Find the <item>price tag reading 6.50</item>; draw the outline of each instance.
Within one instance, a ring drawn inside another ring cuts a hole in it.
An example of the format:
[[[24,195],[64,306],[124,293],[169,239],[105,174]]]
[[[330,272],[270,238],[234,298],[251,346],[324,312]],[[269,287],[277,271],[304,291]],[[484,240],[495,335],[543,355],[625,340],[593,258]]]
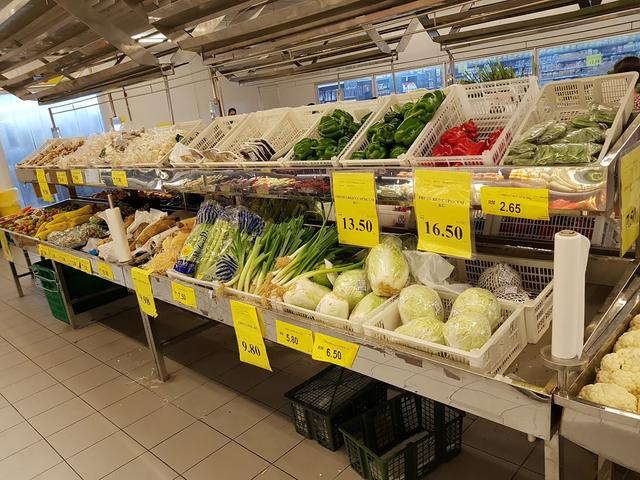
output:
[[[316,333],[312,353],[312,359],[332,363],[343,367],[350,368],[353,364],[359,350],[359,345],[319,333]]]
[[[366,247],[373,247],[379,243],[379,227],[376,203],[375,176],[372,172],[357,173],[353,172],[334,172],[332,176],[332,185],[336,216],[336,224],[340,243],[350,245]]]
[[[471,174],[467,172],[435,171],[431,170],[415,170],[414,175],[414,204],[417,220],[417,227],[419,236],[418,249],[442,254],[468,258],[472,256],[471,239],[470,214]]]

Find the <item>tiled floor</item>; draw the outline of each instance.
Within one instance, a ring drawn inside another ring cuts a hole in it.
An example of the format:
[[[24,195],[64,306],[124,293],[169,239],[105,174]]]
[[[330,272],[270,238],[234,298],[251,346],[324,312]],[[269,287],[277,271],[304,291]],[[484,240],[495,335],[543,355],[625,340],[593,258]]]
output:
[[[0,480],[99,480],[252,480],[348,480],[360,478],[349,466],[345,451],[331,452],[296,434],[291,423],[283,393],[324,367],[284,347],[269,345],[269,355],[274,371],[270,373],[238,362],[233,330],[222,324],[169,348],[167,366],[173,377],[164,384],[156,382],[150,353],[139,341],[145,340],[140,319],[135,308],[75,332],[51,316],[45,300],[26,278],[24,282],[26,297],[18,298],[4,262],[0,266],[0,287],[3,293],[0,303]],[[469,415],[465,419],[464,447],[461,455],[429,474],[428,479],[472,480],[542,480],[543,452],[541,443],[529,443],[524,435]],[[592,480],[595,457],[575,447],[568,449],[569,479]],[[160,313],[160,335],[171,335],[200,321],[187,313],[165,306]]]

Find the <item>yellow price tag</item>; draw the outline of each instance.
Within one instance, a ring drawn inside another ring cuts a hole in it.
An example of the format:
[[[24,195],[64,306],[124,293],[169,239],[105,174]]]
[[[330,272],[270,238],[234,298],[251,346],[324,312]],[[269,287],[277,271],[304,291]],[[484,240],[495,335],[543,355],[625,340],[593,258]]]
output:
[[[195,293],[194,288],[171,281],[172,293],[172,298],[177,302],[189,307],[196,308],[197,306]]]
[[[12,254],[9,245],[7,237],[5,232],[4,231],[0,231],[0,242],[4,256],[5,259],[10,262],[13,262]]]
[[[240,361],[251,364],[258,367],[272,371],[263,337],[264,327],[259,317],[256,307],[233,300],[230,300],[231,311],[237,340]]]
[[[145,270],[135,267],[131,271],[132,281],[133,279],[134,288],[140,308],[145,314],[155,317],[157,317],[157,312],[150,279],[151,270]]]
[[[56,177],[59,184],[68,185],[69,183],[67,175],[65,171],[57,171],[56,173]]]
[[[549,191],[546,189],[522,188],[482,187],[480,191],[481,195],[481,203],[483,212],[487,214],[535,220],[549,220],[549,214],[548,201]]]
[[[39,244],[38,247],[38,254],[42,257],[50,258],[49,251],[49,247],[45,245],[41,244]]]
[[[311,354],[313,349],[313,334],[311,330],[287,323],[283,321],[276,320],[277,343],[286,346],[304,353]]]
[[[83,185],[84,183],[83,173],[82,170],[74,169],[72,171],[71,169],[71,174],[72,180],[75,185]]]
[[[115,280],[114,279],[112,268],[108,263],[97,261],[97,266],[98,274],[102,277],[107,279],[111,281]]]
[[[620,205],[621,227],[621,255],[625,254],[635,242],[640,232],[640,147],[638,147],[622,157],[619,165],[620,183]]]
[[[122,170],[112,170],[111,174],[113,183],[114,186],[127,187],[128,187],[128,183],[127,172]]]
[[[470,213],[471,172],[436,171],[432,170],[414,170],[414,204],[417,220],[418,240],[418,249],[443,254],[467,258],[471,258],[472,253]]]
[[[36,174],[41,194],[44,201],[49,202],[53,202],[54,200],[53,196],[49,187],[48,181],[46,175],[45,169],[37,169]]]
[[[373,247],[379,243],[379,226],[376,203],[375,178],[373,172],[356,173],[352,172],[334,172],[332,176],[332,187],[336,213],[336,224],[340,243],[364,247]]]
[[[170,122],[159,122],[155,125],[157,128],[168,127],[172,125],[174,125]]]
[[[315,360],[332,363],[343,367],[350,368],[354,362],[360,347],[359,345],[316,332],[313,345],[312,358]]]
[[[586,66],[598,66],[602,64],[602,60],[603,60],[602,54],[598,53],[594,54],[588,55],[586,57]]]

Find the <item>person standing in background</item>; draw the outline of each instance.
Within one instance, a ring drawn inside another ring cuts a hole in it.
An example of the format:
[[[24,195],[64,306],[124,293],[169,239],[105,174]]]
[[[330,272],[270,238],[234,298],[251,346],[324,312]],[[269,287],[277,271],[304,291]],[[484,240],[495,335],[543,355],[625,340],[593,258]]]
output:
[[[640,58],[636,56],[628,56],[616,62],[613,69],[613,73],[638,72],[640,75]],[[640,111],[640,80],[636,85],[636,92],[634,102],[634,111]]]
[[[232,107],[228,109],[228,116],[233,116],[237,114],[236,108]]]

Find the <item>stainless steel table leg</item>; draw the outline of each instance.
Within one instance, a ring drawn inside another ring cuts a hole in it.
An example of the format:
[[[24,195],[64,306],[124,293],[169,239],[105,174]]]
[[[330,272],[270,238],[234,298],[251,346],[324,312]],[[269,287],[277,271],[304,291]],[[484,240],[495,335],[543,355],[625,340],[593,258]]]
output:
[[[52,265],[55,272],[58,283],[62,296],[63,302],[67,316],[69,320],[69,325],[75,329],[85,325],[79,325],[76,319],[73,308],[72,302],[61,265],[56,262],[52,260]]]
[[[603,457],[598,456],[598,471],[597,480],[613,480],[614,476],[613,468],[614,466],[612,462]]]
[[[23,297],[24,295],[20,281],[20,276],[19,278],[15,265],[14,261],[10,261],[9,264],[14,281],[16,289],[18,293],[19,297]]]
[[[28,251],[24,250],[22,250],[27,266],[29,270],[29,273],[32,278],[34,278],[34,274],[31,268],[32,266],[31,259],[30,259]]]
[[[557,430],[549,441],[545,441],[544,446],[545,476],[545,480],[562,480],[561,461],[561,445],[559,432]]]
[[[162,346],[160,342],[157,338],[157,334],[155,326],[153,322],[154,320],[141,310],[140,312],[148,345],[151,351],[157,369],[158,379],[163,382],[169,379],[164,358],[162,351]]]

